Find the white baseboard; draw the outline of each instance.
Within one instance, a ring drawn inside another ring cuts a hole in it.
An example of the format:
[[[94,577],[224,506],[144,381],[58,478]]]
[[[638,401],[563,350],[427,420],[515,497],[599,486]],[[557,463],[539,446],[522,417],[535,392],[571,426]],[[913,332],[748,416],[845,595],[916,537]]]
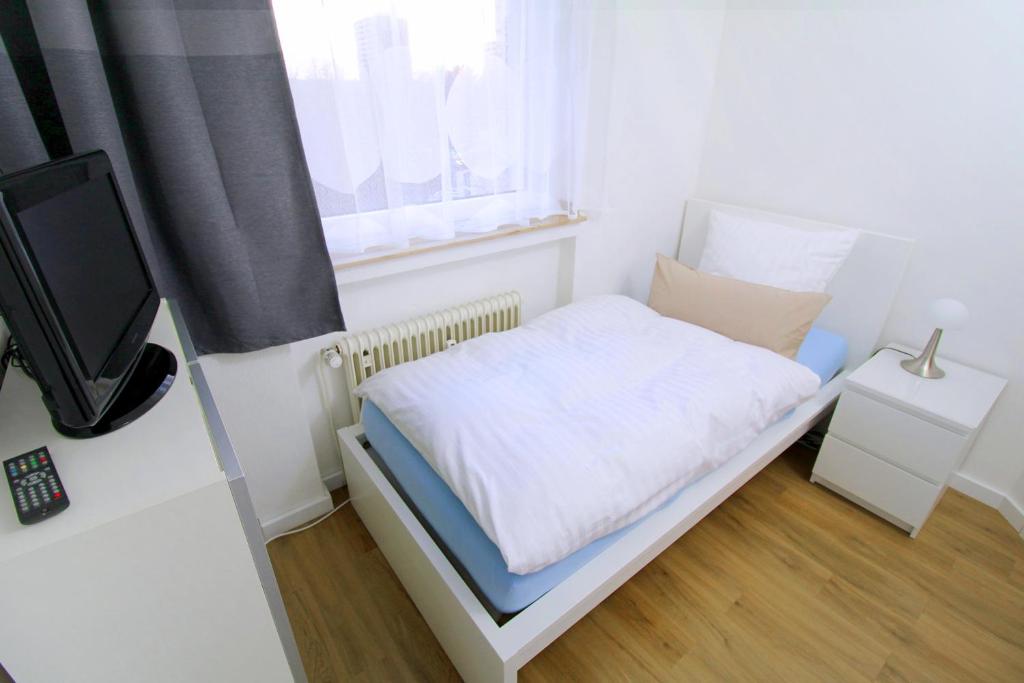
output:
[[[275,535],[298,527],[330,512],[333,508],[333,502],[329,493],[325,490],[323,495],[290,511],[266,521],[261,520],[261,526],[264,538],[270,538]]]
[[[346,478],[342,468],[334,472],[322,477],[326,489],[323,496],[276,517],[260,522],[264,538],[269,538],[280,533],[288,531],[311,521],[333,510],[333,501],[329,493],[346,485]]]
[[[324,476],[323,477],[323,481],[328,490],[333,491],[345,486],[347,482],[343,468],[334,472]]]
[[[949,486],[954,489],[991,507],[999,508],[1005,499],[1005,495],[1001,492],[986,485],[960,472],[954,472],[949,481]]]
[[[1006,496],[1000,505],[999,510],[1012,526],[1024,536],[1024,504],[1015,500],[1009,496]]]
[[[985,504],[995,508],[1004,516],[1014,529],[1021,533],[1022,538],[1024,538],[1024,503],[1017,501],[995,489],[959,472],[954,472],[950,479],[949,485],[958,491]]]

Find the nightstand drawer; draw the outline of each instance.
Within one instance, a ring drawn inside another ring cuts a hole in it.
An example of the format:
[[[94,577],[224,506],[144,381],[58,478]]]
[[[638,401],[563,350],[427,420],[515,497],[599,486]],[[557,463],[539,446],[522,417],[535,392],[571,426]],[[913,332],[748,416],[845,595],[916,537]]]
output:
[[[830,425],[828,433],[937,484],[943,484],[954,467],[966,444],[965,437],[853,391],[844,391]]]
[[[929,483],[832,436],[826,437],[813,469],[813,479],[821,479],[858,498],[862,501],[916,529],[921,526],[928,516],[941,490],[938,486]]]

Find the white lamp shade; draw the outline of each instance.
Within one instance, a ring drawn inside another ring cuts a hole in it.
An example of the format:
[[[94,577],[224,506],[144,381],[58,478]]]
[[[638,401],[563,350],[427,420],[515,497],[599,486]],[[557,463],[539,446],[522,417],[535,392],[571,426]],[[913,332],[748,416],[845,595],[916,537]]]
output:
[[[950,298],[943,298],[932,301],[929,307],[929,318],[934,327],[946,330],[958,330],[966,326],[969,320],[969,312],[967,308],[961,301]]]

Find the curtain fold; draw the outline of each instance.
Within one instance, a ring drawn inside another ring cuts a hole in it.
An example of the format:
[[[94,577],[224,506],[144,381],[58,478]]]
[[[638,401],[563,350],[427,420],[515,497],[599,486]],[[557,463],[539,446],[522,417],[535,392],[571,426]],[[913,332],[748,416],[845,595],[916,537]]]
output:
[[[176,0],[27,2],[45,65],[74,152],[103,148],[111,158],[128,207],[163,294],[179,300],[198,350],[202,353],[251,351],[344,329],[333,273],[298,132],[272,13],[267,0]],[[32,136],[5,130],[0,136],[0,160],[21,165],[42,160]],[[4,120],[24,121],[24,98],[5,87],[0,103]],[[0,59],[0,83],[6,84],[9,60]]]
[[[578,20],[579,8],[570,0],[455,0],[419,1],[274,0],[274,5],[292,92],[329,249],[336,254],[355,254],[376,246],[405,247],[414,239],[441,240],[460,234],[492,231],[504,224],[520,224],[554,214],[575,214],[578,167],[582,157],[573,142],[585,124],[586,106],[577,96],[587,75],[581,72],[579,46],[588,40],[585,23]]]

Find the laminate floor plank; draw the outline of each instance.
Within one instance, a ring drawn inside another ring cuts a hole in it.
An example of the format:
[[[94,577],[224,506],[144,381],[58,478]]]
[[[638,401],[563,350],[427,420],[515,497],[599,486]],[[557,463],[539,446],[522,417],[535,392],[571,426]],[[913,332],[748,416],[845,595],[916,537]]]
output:
[[[845,499],[808,481],[814,454],[795,446],[785,453],[529,663],[519,674],[522,681],[986,681],[1024,681],[1024,541],[998,512],[950,489],[916,539]],[[271,543],[269,550],[310,681],[457,681],[457,674],[350,505],[315,528]]]

